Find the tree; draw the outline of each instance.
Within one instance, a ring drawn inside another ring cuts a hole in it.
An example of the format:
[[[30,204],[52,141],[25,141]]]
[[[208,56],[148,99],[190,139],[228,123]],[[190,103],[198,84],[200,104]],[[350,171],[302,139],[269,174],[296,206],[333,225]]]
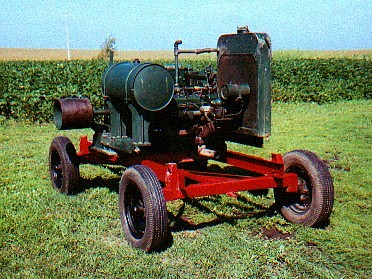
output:
[[[115,51],[116,47],[115,45],[116,43],[116,38],[115,38],[110,34],[101,45],[101,50],[99,55],[98,56],[99,59],[103,59],[108,58],[110,57],[110,53]]]

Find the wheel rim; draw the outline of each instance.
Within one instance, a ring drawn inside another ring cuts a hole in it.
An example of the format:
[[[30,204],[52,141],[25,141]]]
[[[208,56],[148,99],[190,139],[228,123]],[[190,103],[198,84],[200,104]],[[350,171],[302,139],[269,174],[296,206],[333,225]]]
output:
[[[142,196],[141,192],[135,184],[128,184],[127,188],[124,195],[124,208],[125,212],[124,213],[128,227],[132,236],[137,239],[141,239],[145,233],[146,223],[146,216],[145,207]]]
[[[290,173],[296,173],[298,177],[298,193],[294,194],[292,198],[292,201],[289,207],[292,211],[298,214],[304,214],[310,210],[312,199],[312,191],[311,180],[309,174],[303,169],[299,167],[292,167],[285,172]]]
[[[63,175],[62,167],[62,163],[61,158],[59,154],[56,150],[53,150],[51,157],[51,170],[50,168],[51,173],[51,177],[52,179],[53,185],[59,189],[63,188],[62,187]]]

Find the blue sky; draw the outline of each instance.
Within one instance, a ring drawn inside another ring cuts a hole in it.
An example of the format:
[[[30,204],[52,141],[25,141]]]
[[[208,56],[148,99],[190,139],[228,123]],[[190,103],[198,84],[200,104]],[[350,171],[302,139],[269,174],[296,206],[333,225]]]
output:
[[[32,0],[1,0],[0,19],[0,47],[41,48],[66,48],[65,13],[68,12],[68,22],[70,49],[99,49],[102,42],[110,34],[117,39],[116,47],[120,50],[151,50],[172,49],[174,40],[183,39],[183,48],[214,47],[220,34],[235,33],[237,26],[248,25],[252,31],[268,33],[272,40],[274,50],[290,49],[325,50],[372,49],[371,27],[372,29],[372,0],[341,0],[329,1],[311,0],[307,1],[271,0],[232,1],[222,0],[152,1],[148,0],[140,1],[123,0],[119,1],[97,0],[66,0],[54,1]]]

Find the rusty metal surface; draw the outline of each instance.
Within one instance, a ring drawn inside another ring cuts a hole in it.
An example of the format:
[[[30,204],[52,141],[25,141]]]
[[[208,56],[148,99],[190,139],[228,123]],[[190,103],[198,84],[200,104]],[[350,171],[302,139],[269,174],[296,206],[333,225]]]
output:
[[[236,34],[221,35],[218,41],[218,88],[220,91],[222,87],[228,84],[247,84],[251,87],[249,96],[245,96],[245,104],[243,117],[241,120],[241,126],[237,129],[236,133],[242,135],[250,135],[262,137],[270,136],[271,130],[271,79],[270,75],[271,47],[270,37],[264,33],[254,33],[249,31],[248,27],[241,27]]]
[[[66,98],[64,99],[58,99],[54,100],[54,121],[57,129],[62,130],[73,129],[86,128],[90,128],[93,123],[93,110],[91,102],[86,98]]]

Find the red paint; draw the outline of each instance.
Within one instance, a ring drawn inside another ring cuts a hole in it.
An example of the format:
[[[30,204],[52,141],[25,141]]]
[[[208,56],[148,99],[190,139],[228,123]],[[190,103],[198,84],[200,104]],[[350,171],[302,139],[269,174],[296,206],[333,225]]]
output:
[[[283,160],[281,154],[272,154],[271,160],[264,159],[259,157],[244,154],[231,151],[227,151],[226,156],[226,163],[234,167],[248,171],[250,175],[241,175],[222,173],[202,172],[180,169],[176,162],[193,162],[191,158],[182,153],[178,154],[169,153],[163,154],[135,154],[123,156],[109,156],[94,150],[90,149],[91,143],[86,136],[82,136],[80,143],[80,151],[77,153],[81,163],[102,164],[116,164],[127,166],[138,164],[142,164],[151,168],[157,176],[160,182],[164,185],[163,190],[166,201],[222,194],[228,194],[229,196],[236,197],[235,192],[243,191],[260,190],[283,187],[288,192],[298,192],[298,179],[296,174],[285,174]]]
[[[86,136],[82,136],[80,139],[80,145],[79,143],[80,152],[78,152],[78,154],[79,156],[88,154],[90,153],[89,148],[91,146],[92,142],[88,141],[88,137]]]

